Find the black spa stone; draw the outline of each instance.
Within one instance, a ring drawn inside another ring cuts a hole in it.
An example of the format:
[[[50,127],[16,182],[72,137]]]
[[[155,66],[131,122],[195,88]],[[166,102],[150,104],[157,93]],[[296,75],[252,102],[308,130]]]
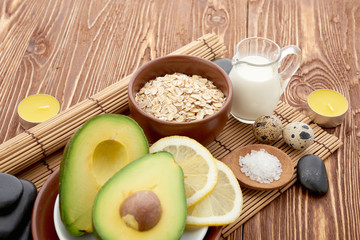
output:
[[[227,58],[219,58],[221,59],[217,59],[213,60],[213,62],[223,69],[227,74],[229,74],[233,66],[232,64],[232,60]]]
[[[21,240],[32,240],[33,238],[32,239],[31,226],[31,216],[27,224],[24,228],[24,231],[20,234],[18,234],[18,239]]]
[[[0,173],[0,214],[6,212],[10,211],[16,204],[19,200],[23,192],[23,186],[20,181],[20,180],[16,178],[16,177],[9,174],[4,173]]]
[[[301,185],[313,193],[317,195],[323,195],[327,193],[329,187],[328,183],[328,179],[326,169],[322,159],[315,155],[310,154],[302,157],[299,161],[297,167],[297,178]]]
[[[23,186],[23,192],[17,204],[12,211],[2,215],[0,215],[0,239],[14,239],[12,236],[16,235],[18,232],[22,232],[26,231],[26,227],[28,226],[30,220],[34,202],[37,194],[37,190],[33,183],[24,179],[20,179],[20,181]]]
[[[31,227],[31,220],[30,218],[26,224],[26,226],[18,231],[13,232],[11,236],[8,237],[8,239],[25,240],[32,240]]]

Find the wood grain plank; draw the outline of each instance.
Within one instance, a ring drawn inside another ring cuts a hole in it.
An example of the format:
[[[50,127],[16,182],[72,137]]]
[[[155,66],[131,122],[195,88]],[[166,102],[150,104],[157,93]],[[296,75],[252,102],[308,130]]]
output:
[[[360,209],[360,184],[358,180],[360,175],[360,96],[360,45],[360,2],[356,0],[291,0],[287,1],[245,0],[194,0],[172,1],[159,0],[145,1],[115,0],[87,0],[81,1],[59,0],[5,0],[0,3],[0,143],[24,131],[19,125],[16,108],[21,99],[36,93],[47,93],[57,97],[63,110],[94,94],[136,70],[139,66],[152,59],[164,55],[209,32],[217,33],[222,37],[228,49],[227,57],[231,58],[237,42],[248,36],[262,36],[273,39],[282,47],[291,44],[299,45],[302,50],[303,60],[301,67],[294,76],[281,99],[305,113],[307,95],[315,89],[330,88],[343,93],[349,101],[350,107],[344,123],[340,127],[326,131],[338,136],[345,144],[325,162],[330,182],[330,191],[325,197],[319,198],[310,195],[299,186],[292,187],[231,235],[227,239],[360,239]]]
[[[302,111],[306,111],[306,101],[308,94],[314,90],[324,88],[333,89],[343,94],[349,100],[350,106],[345,122],[335,130],[327,130],[340,138],[347,147],[342,148],[325,161],[330,184],[329,194],[321,198],[310,195],[298,185],[283,194],[265,209],[244,225],[243,239],[355,239],[359,237],[358,227],[360,220],[358,215],[351,211],[359,212],[359,205],[356,201],[359,197],[359,177],[359,163],[356,159],[359,151],[358,130],[353,126],[358,126],[359,97],[352,92],[359,91],[358,61],[353,61],[353,54],[358,58],[359,51],[355,41],[360,35],[353,30],[359,23],[359,1],[355,4],[351,1],[341,5],[339,1],[320,1],[289,1],[285,4],[281,1],[250,1],[249,8],[249,35],[259,35],[273,39],[282,47],[291,44],[299,45],[302,50],[303,60],[301,67],[291,81],[282,99]],[[354,34],[349,37],[348,32],[352,32]]]
[[[28,42],[36,27],[36,24],[43,12],[42,1],[38,1],[32,5],[30,2],[15,1],[8,4],[5,4],[8,2],[2,2],[0,10],[1,14],[0,23],[1,28],[0,39],[0,96],[0,106],[1,114],[0,121],[2,124],[0,128],[0,142],[10,138],[18,133],[18,128],[16,111],[14,110],[26,91],[24,81],[19,80],[15,77],[20,77],[25,78],[30,76],[27,73],[19,74],[17,72],[19,68],[23,69],[27,68],[23,65],[22,59],[28,45]],[[26,67],[31,69],[31,66]]]

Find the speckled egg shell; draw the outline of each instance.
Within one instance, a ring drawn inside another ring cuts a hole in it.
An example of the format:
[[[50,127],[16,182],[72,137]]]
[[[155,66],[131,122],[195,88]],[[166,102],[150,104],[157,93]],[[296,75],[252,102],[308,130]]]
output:
[[[264,143],[270,143],[275,141],[278,139],[282,132],[282,123],[280,119],[275,116],[271,115],[272,116],[262,116],[260,117],[254,122],[253,127],[253,132],[256,139]]]
[[[293,148],[298,150],[307,148],[309,146],[313,143],[314,139],[314,135],[313,130],[310,126],[304,123],[298,122],[294,122],[289,124],[283,128],[283,140]]]

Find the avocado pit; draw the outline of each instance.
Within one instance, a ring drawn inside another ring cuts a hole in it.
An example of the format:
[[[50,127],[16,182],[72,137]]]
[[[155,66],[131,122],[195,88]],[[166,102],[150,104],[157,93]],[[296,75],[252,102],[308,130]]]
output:
[[[154,227],[159,221],[162,213],[160,200],[155,193],[149,190],[142,190],[132,194],[121,204],[120,209],[120,215],[124,222],[130,227],[138,231],[146,231]]]

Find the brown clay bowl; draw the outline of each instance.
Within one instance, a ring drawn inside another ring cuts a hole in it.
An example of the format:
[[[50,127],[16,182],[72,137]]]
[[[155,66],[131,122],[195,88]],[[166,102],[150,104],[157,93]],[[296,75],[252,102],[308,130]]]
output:
[[[56,198],[58,194],[59,176],[59,169],[57,169],[47,180],[42,187],[35,201],[32,214],[31,225],[32,236],[34,240],[40,240],[45,239],[54,240],[59,239],[56,232],[53,219],[53,211]]]
[[[215,64],[205,59],[186,55],[171,55],[164,57],[158,58],[147,63],[142,66],[133,74],[128,87],[129,104],[131,115],[143,129],[150,143],[152,143],[161,138],[166,136],[177,135],[187,136],[196,140],[205,145],[211,142],[223,129],[227,121],[231,109],[232,97],[232,85],[230,80],[226,73],[219,67]],[[223,92],[226,97],[225,105],[219,111],[212,115],[203,119],[190,122],[181,122],[183,123],[164,121],[152,116],[141,109],[135,101],[135,95],[144,85],[148,81],[167,74],[172,74],[177,72],[189,75],[199,75],[213,82],[215,86]]]

